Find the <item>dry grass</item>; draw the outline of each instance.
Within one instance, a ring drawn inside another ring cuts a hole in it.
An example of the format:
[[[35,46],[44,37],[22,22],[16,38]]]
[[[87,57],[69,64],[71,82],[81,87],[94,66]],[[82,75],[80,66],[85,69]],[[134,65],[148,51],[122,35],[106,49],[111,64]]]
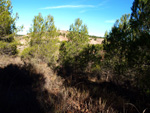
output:
[[[4,55],[0,55],[0,67],[4,67],[10,64],[14,64],[21,65],[24,63],[22,62],[20,57],[10,56]]]
[[[104,40],[105,39],[99,38],[96,39],[90,38],[90,42],[88,43],[93,44],[102,44],[102,43]]]
[[[87,78],[89,82],[85,81],[82,78],[80,82],[75,82],[69,78],[67,79],[61,76],[59,76],[55,73],[48,67],[46,63],[40,62],[36,63],[33,59],[29,62],[24,62],[18,57],[0,56],[0,71],[6,70],[9,65],[12,64],[18,66],[18,70],[19,69],[25,66],[25,65],[32,64],[31,68],[29,73],[30,73],[33,78],[37,76],[38,75],[39,77],[37,82],[33,82],[32,84],[33,86],[38,83],[40,83],[42,79],[43,80],[43,84],[39,87],[41,88],[35,87],[32,92],[32,93],[36,91],[36,95],[35,93],[32,98],[34,98],[34,96],[36,96],[38,103],[42,109],[44,113],[98,113],[96,112],[105,113],[117,113],[118,111],[113,107],[115,106],[119,106],[123,107],[128,101],[124,100],[121,96],[117,96],[116,93],[122,93],[118,92],[117,91],[118,86],[110,87],[114,85],[113,84],[107,83],[96,83],[96,78],[92,79],[91,78]],[[129,105],[124,107],[125,110],[119,111],[126,113],[127,109],[132,108]],[[136,112],[138,108],[133,107],[131,111],[135,111]],[[22,92],[23,87],[19,85],[19,90]],[[5,86],[3,86],[4,85],[0,83],[0,89]],[[32,113],[36,113],[38,111],[34,110],[36,111],[32,111]],[[116,92],[111,92],[111,90],[114,91],[116,90]],[[147,112],[147,109],[142,112]],[[37,74],[32,75],[33,72]],[[28,77],[28,74],[24,75]],[[38,106],[34,106],[35,109]],[[111,88],[115,88],[116,89],[111,89]],[[26,91],[29,92],[31,91]],[[18,95],[21,96],[23,95]]]
[[[111,108],[106,108],[106,101],[105,101],[100,98],[96,101],[92,99],[87,91],[80,91],[76,89],[78,88],[65,87],[63,83],[66,82],[64,81],[66,80],[61,77],[56,75],[45,63],[39,62],[39,64],[35,64],[34,62],[30,62],[31,65],[32,63],[32,68],[34,69],[30,69],[31,72],[27,72],[32,74],[32,71],[33,71],[41,76],[38,80],[41,80],[43,77],[44,83],[41,88],[42,89],[39,89],[37,94],[35,95],[38,95],[38,103],[39,101],[41,105],[44,110],[45,113],[53,112],[58,113],[66,112],[75,113],[89,113],[100,112],[104,113],[106,112],[110,113],[115,111],[110,107]],[[22,67],[24,67],[24,65],[27,65],[27,61],[26,63],[21,61],[22,60],[18,57],[13,58],[13,57],[4,56],[0,56],[0,60],[1,64],[0,65],[0,69],[3,70],[7,69],[7,66],[11,65],[12,66],[18,66],[18,69]],[[19,86],[21,91],[22,88],[21,87],[23,86]],[[33,85],[36,83],[32,83]],[[2,83],[1,85],[4,87]],[[29,75],[24,75],[27,76]]]
[[[104,101],[100,98],[96,101],[92,100],[92,98],[90,98],[89,92],[85,91],[80,92],[82,91],[77,90],[77,88],[65,87],[63,84],[65,81],[62,77],[58,76],[54,73],[53,72],[45,63],[40,63],[40,64],[33,66],[40,72],[42,72],[46,79],[45,87],[50,93],[56,95],[54,96],[58,97],[58,100],[54,100],[54,105],[56,109],[56,112],[60,112],[59,113],[63,112],[67,112],[76,113],[76,112],[83,113],[87,113],[102,112],[114,112],[114,111],[111,107],[107,108],[106,107],[106,101]],[[50,99],[51,101],[51,97],[49,97]]]

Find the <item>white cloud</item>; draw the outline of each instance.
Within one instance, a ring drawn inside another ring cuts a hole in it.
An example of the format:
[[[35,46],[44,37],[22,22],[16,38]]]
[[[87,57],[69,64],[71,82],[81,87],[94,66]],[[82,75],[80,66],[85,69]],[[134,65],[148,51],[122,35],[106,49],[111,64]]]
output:
[[[60,6],[55,6],[42,8],[40,9],[55,9],[68,8],[94,8],[96,6],[92,5],[62,5]]]
[[[106,20],[105,23],[115,23],[116,20]]]

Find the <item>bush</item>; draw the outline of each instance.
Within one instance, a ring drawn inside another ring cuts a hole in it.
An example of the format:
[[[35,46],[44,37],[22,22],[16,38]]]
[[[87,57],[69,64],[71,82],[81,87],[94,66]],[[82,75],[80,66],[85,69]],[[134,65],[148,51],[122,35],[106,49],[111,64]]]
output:
[[[18,53],[17,48],[17,42],[15,42],[15,41],[10,43],[2,41],[0,41],[0,54],[3,54],[14,55]]]
[[[27,59],[29,60],[33,58],[35,58],[38,62],[39,60],[48,63],[50,67],[55,67],[57,59],[58,59],[59,49],[59,40],[57,38],[58,34],[56,28],[54,24],[54,20],[52,16],[50,15],[46,16],[48,17],[44,19],[40,13],[39,14],[39,15],[34,17],[33,25],[31,29],[29,30],[31,30],[30,37],[31,35],[30,47],[26,48],[22,53],[21,56],[23,59]]]
[[[82,73],[91,72],[95,67],[100,66],[102,57],[102,52],[103,46],[101,45],[89,45],[83,46],[85,47],[80,50],[81,51],[75,51],[77,52],[73,51],[72,54],[68,49],[70,46],[67,45],[70,43],[66,42],[63,42],[61,45],[60,54],[60,58],[62,67],[67,71],[74,73]],[[73,52],[74,52],[76,53],[74,54]]]
[[[22,59],[29,59],[33,56],[35,56],[33,54],[35,50],[35,47],[29,47],[27,48],[26,48],[22,51],[21,56]]]

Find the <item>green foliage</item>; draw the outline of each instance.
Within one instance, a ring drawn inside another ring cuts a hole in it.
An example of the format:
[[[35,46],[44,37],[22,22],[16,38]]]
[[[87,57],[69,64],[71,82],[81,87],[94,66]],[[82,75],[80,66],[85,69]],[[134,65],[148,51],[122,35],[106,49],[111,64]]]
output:
[[[79,18],[75,20],[75,24],[72,24],[70,27],[69,31],[70,31],[67,37],[68,37],[69,42],[78,43],[80,46],[81,42],[83,46],[84,45],[88,43],[89,40],[88,37],[89,39],[87,27],[86,25],[82,25],[82,20],[79,19]]]
[[[0,0],[0,35],[1,47],[0,45],[1,54],[16,54],[17,52],[17,48],[15,44],[17,44],[14,40],[15,31],[17,31],[17,29],[15,25],[15,22],[18,17],[16,13],[16,17],[14,18],[13,19],[12,12],[12,8],[11,1],[9,0]]]
[[[16,27],[15,26],[15,21],[17,17],[15,18],[14,18],[10,15],[12,15],[12,8],[10,0],[1,0],[0,7],[0,13],[1,11],[0,16],[1,14],[0,21],[0,32],[1,38],[5,36],[13,33]]]
[[[68,36],[67,35],[69,41],[68,42],[64,42],[61,44],[60,51],[60,58],[61,64],[68,67],[68,66],[71,67],[72,67],[72,64],[77,60],[73,59],[80,54],[83,49],[88,43],[89,42],[88,35],[87,27],[86,25],[82,25],[82,19],[81,21],[78,17],[78,20],[77,18],[74,25],[73,23],[70,27],[69,33]]]
[[[144,32],[147,33],[145,32],[149,33],[150,31],[150,19],[149,21],[150,15],[150,0],[134,0],[133,5],[131,9],[132,9],[131,20],[131,24],[133,29],[136,30],[136,35],[137,33],[139,34]]]
[[[101,53],[103,49],[103,46],[101,45],[88,45],[83,48],[82,49],[78,54],[73,56],[71,52],[68,56],[67,52],[68,54],[67,50],[68,52],[67,46],[66,46],[68,42],[63,42],[61,45],[60,53],[60,57],[62,61],[63,62],[61,62],[64,69],[69,73],[80,73],[91,72],[96,66],[100,66],[102,57],[102,53]],[[72,45],[68,46],[69,47]]]
[[[150,87],[150,81],[149,83],[150,77],[149,71],[150,69],[150,25],[149,27],[150,19],[149,21],[150,15],[150,1],[148,0],[135,0],[133,3],[131,17],[129,19],[130,15],[125,15],[121,17],[120,22],[118,19],[116,22],[114,26],[110,32],[105,34],[104,46],[105,52],[106,50],[105,59],[105,65],[107,65],[114,73],[114,75],[118,75],[119,76],[115,76],[115,80],[117,77],[118,81],[122,81],[129,80],[135,86],[142,89],[146,92],[150,90],[149,85]]]
[[[74,64],[76,66],[75,69],[80,69],[81,73],[82,71],[85,72],[90,72],[96,67],[100,66],[102,57],[102,53],[101,53],[103,49],[103,46],[98,44],[96,45],[89,45],[84,48],[80,53],[79,55],[75,57],[76,60]]]
[[[123,15],[120,20],[117,20],[114,26],[109,34],[106,34],[106,37],[104,43],[104,48],[106,52],[106,55],[105,55],[107,63],[113,70],[116,75],[118,75],[118,77],[122,77],[119,75],[123,75],[126,69],[127,65],[127,52],[131,38],[129,19],[130,15]]]
[[[25,48],[21,54],[22,59],[29,59],[34,56],[34,51],[37,49],[34,47],[27,47],[29,48]]]
[[[32,28],[30,30],[31,33],[30,34],[31,36],[30,47],[24,50],[22,54],[22,58],[29,58],[27,59],[34,58],[40,59],[45,62],[46,62],[51,65],[49,66],[53,66],[55,65],[58,58],[59,48],[59,46],[57,36],[58,36],[56,28],[54,24],[54,18],[50,15],[49,15],[44,19],[40,13],[39,14],[39,15],[34,17]]]
[[[17,49],[17,45],[16,47],[17,43],[17,42],[14,41],[10,43],[6,42],[0,41],[0,54],[3,54],[14,55],[18,53]]]
[[[54,24],[54,20],[53,16],[49,15],[47,16],[45,20],[44,19],[40,13],[39,14],[39,15],[34,17],[32,28],[30,28],[31,36],[32,36],[30,45],[32,46],[36,44],[40,44],[44,42],[41,41],[44,41],[56,38],[58,35],[57,30]]]
[[[54,40],[56,39],[52,40],[51,40],[45,44],[42,44],[39,50],[39,52],[40,56],[39,56],[43,61],[48,62],[49,65],[51,66],[55,66],[56,62],[57,63],[59,51],[59,47],[58,40]]]
[[[95,67],[96,65],[100,65],[101,56],[101,52],[103,48],[103,46],[101,45],[89,45],[89,37],[86,25],[82,25],[82,21],[80,19],[76,19],[75,24],[70,26],[70,33],[68,34],[69,40],[68,42],[62,42],[60,48],[60,62],[62,66],[68,74],[71,73],[81,73],[90,72],[91,68]]]
[[[132,9],[131,19],[130,21],[132,29],[133,35],[133,40],[130,46],[129,57],[130,67],[134,68],[136,71],[137,69],[136,74],[137,86],[141,88],[146,91],[146,90],[150,90],[149,85],[150,87],[149,79],[150,81],[150,76],[149,72],[150,68],[150,32],[150,19],[149,21],[150,15],[150,0],[135,0],[133,4]]]
[[[150,44],[150,19],[149,21],[150,15],[150,0],[135,0],[132,7],[131,21],[131,25],[133,32],[133,36],[134,40],[131,46],[136,50],[131,49],[130,54],[130,56],[132,51],[135,55],[140,55],[134,59],[129,59],[131,60],[133,65],[136,64],[136,61],[139,61],[138,64],[145,65],[149,64],[150,62],[149,57],[150,59],[150,50],[149,52]]]
[[[108,31],[106,31],[104,35],[105,39],[108,35]]]

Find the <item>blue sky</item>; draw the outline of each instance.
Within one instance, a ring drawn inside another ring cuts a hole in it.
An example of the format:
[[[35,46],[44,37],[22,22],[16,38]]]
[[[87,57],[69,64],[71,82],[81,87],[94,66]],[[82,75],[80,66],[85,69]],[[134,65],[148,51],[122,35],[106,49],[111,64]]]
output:
[[[75,19],[80,18],[83,22],[83,23],[87,25],[88,29],[90,35],[103,36],[106,30],[109,31],[113,25],[116,20],[120,18],[123,14],[127,14],[132,12],[131,11],[132,4],[134,0],[12,0],[13,10],[14,15],[17,12],[19,14],[19,18],[16,23],[18,27],[19,26],[24,25],[24,30],[19,34],[24,34],[28,32],[28,31],[31,26],[34,16],[38,15],[38,13],[42,13],[43,17],[45,17],[50,14],[54,17],[55,24],[58,29],[63,30],[69,30],[69,26],[76,21],[75,20]]]

